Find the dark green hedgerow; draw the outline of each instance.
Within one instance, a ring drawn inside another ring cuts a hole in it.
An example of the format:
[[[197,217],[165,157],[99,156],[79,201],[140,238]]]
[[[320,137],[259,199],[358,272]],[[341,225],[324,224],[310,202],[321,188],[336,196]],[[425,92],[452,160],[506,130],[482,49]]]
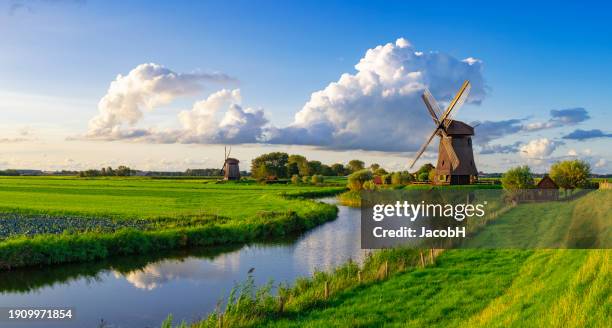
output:
[[[23,236],[11,238],[0,243],[0,270],[26,266],[43,265],[96,260],[116,255],[144,254],[162,250],[176,249],[194,246],[207,246],[249,242],[288,236],[312,228],[317,225],[335,219],[338,209],[332,205],[312,202],[309,211],[293,212],[261,212],[250,218],[220,224],[216,223],[193,227],[174,228],[161,230],[139,230],[131,228],[122,229],[113,233],[83,232],[79,233],[47,234],[30,237]]]

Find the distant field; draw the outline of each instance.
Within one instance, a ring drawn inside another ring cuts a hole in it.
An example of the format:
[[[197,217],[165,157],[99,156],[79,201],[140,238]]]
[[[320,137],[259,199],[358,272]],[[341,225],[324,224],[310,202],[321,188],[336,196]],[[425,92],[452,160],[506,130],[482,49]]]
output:
[[[110,216],[120,218],[159,218],[208,214],[240,219],[260,211],[297,211],[306,210],[310,202],[285,199],[277,196],[283,193],[306,192],[328,190],[335,190],[331,188],[310,186],[242,184],[229,183],[225,184],[216,184],[212,181],[180,179],[118,178],[98,178],[16,177],[0,177],[0,212],[8,212],[58,214],[72,214],[88,216]]]

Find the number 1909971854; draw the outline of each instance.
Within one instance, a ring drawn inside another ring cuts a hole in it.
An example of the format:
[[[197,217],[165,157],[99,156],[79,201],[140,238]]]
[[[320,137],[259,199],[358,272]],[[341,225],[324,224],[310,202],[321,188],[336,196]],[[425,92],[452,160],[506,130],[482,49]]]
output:
[[[69,320],[74,317],[74,309],[70,308],[0,308],[0,322],[13,321],[52,321]]]

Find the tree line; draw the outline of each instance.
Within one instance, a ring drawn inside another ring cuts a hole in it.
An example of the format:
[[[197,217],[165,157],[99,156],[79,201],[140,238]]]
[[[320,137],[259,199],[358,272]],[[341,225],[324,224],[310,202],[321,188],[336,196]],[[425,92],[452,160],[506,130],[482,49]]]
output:
[[[136,171],[129,168],[129,167],[121,165],[115,169],[111,167],[104,167],[98,170],[96,169],[91,169],[78,172],[79,177],[93,177],[116,176],[128,176],[135,175]]]
[[[356,159],[351,160],[345,165],[341,163],[336,163],[328,165],[316,160],[308,160],[305,156],[297,154],[290,154],[282,152],[272,152],[263,154],[252,160],[251,165],[251,174],[255,179],[262,180],[283,179],[296,177],[325,176],[345,176],[365,169],[365,164],[363,161]],[[388,173],[376,163],[370,166],[374,173],[381,175]]]

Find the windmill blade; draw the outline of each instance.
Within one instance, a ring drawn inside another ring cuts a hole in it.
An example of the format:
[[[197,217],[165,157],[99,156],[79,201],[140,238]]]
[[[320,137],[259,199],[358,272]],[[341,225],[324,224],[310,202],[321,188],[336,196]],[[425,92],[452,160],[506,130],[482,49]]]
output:
[[[470,82],[466,80],[447,108],[443,115],[440,119],[440,121],[445,123],[445,126],[449,125],[451,120],[446,121],[451,113],[454,109],[460,107],[466,100],[468,95],[471,88]]]
[[[464,83],[466,86],[464,90],[458,98],[453,107],[453,108],[449,114],[447,120],[443,123],[445,123],[445,128],[449,128],[448,127],[451,123],[453,119],[456,115],[459,109],[460,109],[467,99],[470,91],[471,89],[471,85],[467,80],[467,85]]]
[[[435,129],[431,135],[426,142],[425,142],[417,153],[417,154],[414,160],[410,166],[410,169],[412,169],[415,164],[424,152],[431,141],[438,131],[438,129]]]
[[[441,116],[441,111],[437,102],[433,96],[428,89],[425,89],[424,93],[422,94],[422,98],[425,103],[428,110],[432,118],[436,124],[437,125],[439,125],[439,120],[438,118],[440,114]]]
[[[457,168],[459,166],[460,162],[460,161],[452,145],[451,139],[448,137],[444,136],[441,138],[441,142],[444,148],[446,153],[450,159],[453,168]]]
[[[230,156],[232,147],[230,145],[229,150],[227,154],[226,159],[230,157],[228,156]]]

